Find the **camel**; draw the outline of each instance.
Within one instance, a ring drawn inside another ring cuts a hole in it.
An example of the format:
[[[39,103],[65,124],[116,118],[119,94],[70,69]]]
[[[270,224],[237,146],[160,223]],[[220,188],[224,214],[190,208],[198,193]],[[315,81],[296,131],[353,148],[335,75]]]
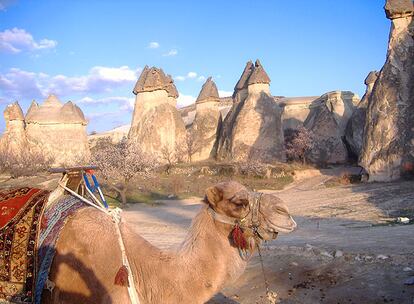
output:
[[[243,258],[231,237],[235,222],[241,222],[244,228],[250,226],[257,220],[257,236],[251,249],[261,241],[274,239],[279,232],[290,232],[297,226],[283,202],[275,196],[268,194],[261,195],[260,202],[256,210],[252,210],[252,199],[257,195],[238,183],[232,181],[220,183],[206,190],[205,204],[193,220],[187,236],[179,248],[173,252],[164,252],[152,245],[128,227],[127,223],[120,221],[120,230],[134,279],[131,283],[135,287],[141,304],[198,303],[205,303],[224,287],[238,278],[244,271],[249,258]],[[118,245],[115,224],[108,215],[92,207],[86,207],[78,211],[69,219],[62,230],[56,246],[56,254],[48,277],[54,288],[44,289],[42,295],[42,303],[84,303],[112,303],[116,304],[131,303],[127,291],[127,287],[114,284],[114,279],[122,265],[121,251]]]

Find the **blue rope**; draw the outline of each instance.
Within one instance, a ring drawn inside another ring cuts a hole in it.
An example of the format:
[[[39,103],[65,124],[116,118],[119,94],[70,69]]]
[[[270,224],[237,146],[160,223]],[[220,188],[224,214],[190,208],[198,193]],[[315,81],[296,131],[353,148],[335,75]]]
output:
[[[94,174],[91,174],[91,175],[93,182],[93,186],[91,186],[91,185],[88,178],[86,173],[83,174],[83,175],[85,183],[88,189],[93,193],[95,193],[95,191],[98,191],[99,196],[105,208],[108,209],[109,207],[101,190],[97,179]]]

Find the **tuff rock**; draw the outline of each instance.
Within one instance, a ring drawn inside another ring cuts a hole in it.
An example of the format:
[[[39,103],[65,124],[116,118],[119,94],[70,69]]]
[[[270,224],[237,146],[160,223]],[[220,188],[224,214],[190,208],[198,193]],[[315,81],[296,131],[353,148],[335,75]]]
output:
[[[155,67],[149,68],[147,65],[142,72],[132,93],[136,94],[134,111],[130,130],[128,136],[129,140],[134,142],[140,146],[144,152],[151,153],[162,157],[162,150],[167,149],[174,152],[178,146],[182,145],[186,132],[184,123],[179,113],[176,108],[176,99],[178,93],[171,77],[166,75],[163,70]]]
[[[370,97],[376,80],[378,76],[378,71],[373,71],[368,74],[365,80],[366,89],[365,93],[360,102],[357,106],[348,122],[345,132],[345,137],[351,151],[354,155],[358,157],[361,153],[364,134],[364,130],[366,113],[366,109],[368,105],[368,101]]]
[[[359,164],[365,168],[369,175],[369,181],[388,181],[397,179],[403,176],[414,176],[414,170],[414,42],[413,1],[388,0],[385,6],[386,15],[391,21],[391,26],[386,61],[379,74],[368,102],[366,121],[364,131],[365,135]]]

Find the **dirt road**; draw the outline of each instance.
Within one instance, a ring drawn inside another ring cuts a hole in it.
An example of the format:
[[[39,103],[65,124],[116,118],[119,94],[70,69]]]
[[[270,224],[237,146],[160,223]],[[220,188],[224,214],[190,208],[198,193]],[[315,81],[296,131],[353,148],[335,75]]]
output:
[[[263,253],[265,266],[271,289],[277,292],[279,303],[389,303],[413,304],[414,286],[404,285],[404,281],[414,274],[414,255],[414,225],[390,224],[392,220],[400,216],[414,217],[414,182],[381,183],[326,187],[323,183],[339,172],[327,169],[323,174],[295,182],[286,189],[274,193],[287,203],[298,225],[298,229],[293,233],[281,236],[276,240],[265,244]],[[199,198],[163,201],[153,206],[143,205],[133,205],[124,212],[124,217],[138,232],[155,245],[164,248],[170,248],[178,245],[184,237],[192,219],[201,206]],[[262,299],[264,292],[264,282],[258,257],[254,256],[244,276],[208,303],[267,303]]]

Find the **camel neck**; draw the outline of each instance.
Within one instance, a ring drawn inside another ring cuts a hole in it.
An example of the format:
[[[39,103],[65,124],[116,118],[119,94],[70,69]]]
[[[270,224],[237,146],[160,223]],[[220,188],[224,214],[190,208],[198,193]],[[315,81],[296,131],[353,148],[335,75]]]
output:
[[[204,206],[193,221],[187,236],[177,252],[164,252],[153,246],[146,241],[123,226],[122,230],[127,252],[131,265],[140,299],[144,303],[204,303],[227,284],[238,278],[245,269],[246,262],[241,259],[236,248],[231,246],[228,238],[230,229],[224,224],[215,222],[215,221]]]

